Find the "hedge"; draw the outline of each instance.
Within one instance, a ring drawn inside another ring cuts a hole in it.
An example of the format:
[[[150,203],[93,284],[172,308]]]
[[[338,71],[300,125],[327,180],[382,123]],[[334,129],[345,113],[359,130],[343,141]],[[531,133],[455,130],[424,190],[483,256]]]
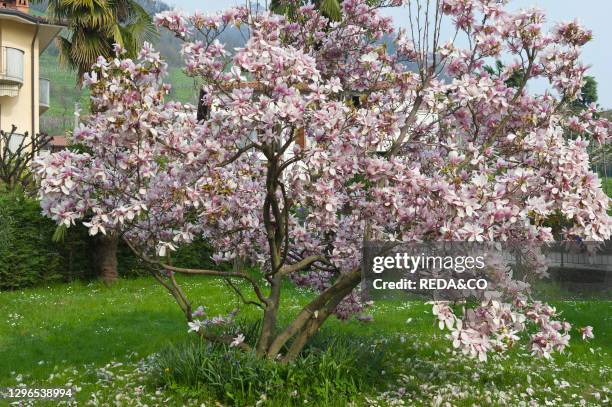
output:
[[[0,192],[0,290],[11,290],[53,282],[95,278],[91,261],[93,239],[89,237],[85,228],[81,226],[69,228],[62,242],[54,242],[52,238],[56,228],[55,223],[42,215],[38,201],[17,192]],[[210,259],[210,250],[203,240],[180,249],[173,257],[175,264],[187,267],[198,267],[207,268],[214,267]],[[118,246],[118,269],[120,277],[128,277],[146,274],[146,269],[143,263],[133,255],[125,243]]]

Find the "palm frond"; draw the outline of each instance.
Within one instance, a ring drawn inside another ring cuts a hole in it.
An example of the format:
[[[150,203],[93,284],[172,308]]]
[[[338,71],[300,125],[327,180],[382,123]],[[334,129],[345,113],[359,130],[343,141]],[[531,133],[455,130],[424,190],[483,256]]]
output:
[[[113,27],[112,37],[113,39],[113,43],[115,43],[119,45],[125,49],[127,45],[125,39],[125,35],[124,31],[120,25],[116,24]]]
[[[71,40],[62,36],[56,37],[56,45],[58,49],[59,53],[60,60],[60,64],[71,68],[72,69],[78,69],[77,64],[72,60],[70,49],[71,51],[72,45]]]

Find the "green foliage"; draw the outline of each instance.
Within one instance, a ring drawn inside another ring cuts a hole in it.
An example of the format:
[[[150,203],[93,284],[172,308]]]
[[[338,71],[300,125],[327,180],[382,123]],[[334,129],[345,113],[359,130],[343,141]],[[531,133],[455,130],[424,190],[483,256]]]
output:
[[[53,223],[43,218],[40,214],[40,208],[37,203],[17,192],[0,194],[0,228],[2,232],[0,238],[0,289],[13,289],[25,286],[32,285],[37,282],[47,282],[61,278],[62,257],[57,248],[50,238],[54,231],[55,227]]]
[[[213,269],[217,269],[220,267],[211,259],[212,249],[202,238],[196,238],[193,243],[179,247],[177,251],[172,254],[172,263],[177,266],[181,267],[190,268]]]
[[[171,262],[174,266],[189,268],[216,269],[220,267],[211,260],[212,250],[206,242],[200,239],[198,239],[191,244],[181,246],[177,251],[172,253]],[[120,240],[117,250],[118,270],[120,276],[126,277],[145,276],[149,275],[147,266],[141,259],[137,258],[124,242]]]
[[[612,198],[612,178],[604,177],[601,173],[600,176],[602,179],[602,188],[607,195]]]
[[[91,279],[96,277],[93,271],[91,257],[93,240],[89,237],[85,228],[79,224],[68,229],[57,227],[53,221],[43,216],[38,201],[27,196],[20,192],[0,192],[0,290],[10,290],[57,281],[71,281],[77,279]],[[173,263],[186,267],[215,267],[210,259],[211,251],[204,241],[197,241],[180,249],[173,255]],[[146,275],[148,270],[141,260],[135,257],[125,243],[118,246],[118,269],[120,276],[127,277]]]
[[[317,9],[321,10],[323,15],[332,21],[339,21],[341,17],[341,5],[342,0],[323,0],[303,1],[295,2],[283,0],[272,0],[270,4],[270,9],[276,13],[285,15],[293,19],[297,17],[298,8],[304,5],[313,4]]]
[[[510,77],[505,81],[506,86],[516,88],[518,89],[521,85],[524,79],[524,75],[523,71],[519,69],[514,71]],[[496,60],[494,67],[487,65],[484,68],[487,73],[494,77],[499,77],[503,72],[506,66],[500,60]]]
[[[153,376],[159,385],[164,385],[187,397],[194,397],[203,401],[217,400],[232,405],[254,405],[265,398],[281,406],[303,405],[304,398],[314,405],[335,405],[342,406],[361,397],[364,393],[380,384],[380,372],[385,370],[384,345],[374,344],[362,338],[332,333],[328,330],[321,333],[296,361],[286,364],[258,358],[252,353],[247,353],[224,345],[212,344],[198,339],[186,341],[166,347],[156,356]],[[248,340],[256,329],[252,323],[240,330],[246,334]]]
[[[597,82],[594,77],[590,76],[584,76],[584,83],[581,89],[581,93],[572,103],[572,107],[578,111],[586,109],[592,103],[596,103],[598,99],[597,86],[598,86]]]

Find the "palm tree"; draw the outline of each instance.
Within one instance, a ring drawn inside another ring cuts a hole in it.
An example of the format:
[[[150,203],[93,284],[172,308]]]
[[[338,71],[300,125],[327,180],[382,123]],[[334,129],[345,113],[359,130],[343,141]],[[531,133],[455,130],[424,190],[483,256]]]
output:
[[[144,42],[155,37],[157,33],[151,17],[135,0],[49,0],[47,13],[50,18],[67,25],[67,35],[58,37],[57,42],[61,61],[74,68],[77,72],[79,84],[81,82],[83,74],[89,70],[100,55],[108,58],[113,56],[113,44],[119,44],[125,49],[130,57],[135,56]]]

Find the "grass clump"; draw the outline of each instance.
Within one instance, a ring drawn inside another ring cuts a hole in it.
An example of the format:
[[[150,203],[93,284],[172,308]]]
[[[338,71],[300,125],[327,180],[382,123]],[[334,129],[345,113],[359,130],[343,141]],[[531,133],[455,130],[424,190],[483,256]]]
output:
[[[194,339],[169,346],[158,353],[155,359],[152,377],[155,384],[179,393],[181,397],[195,398],[202,402],[219,401],[233,405],[276,405],[280,406],[305,405],[343,406],[350,402],[363,398],[364,393],[373,392],[380,383],[380,375],[386,363],[384,356],[383,342],[369,342],[361,338],[356,338],[324,331],[320,333],[298,358],[293,362],[285,364],[256,357],[254,353],[250,353],[226,346]]]

